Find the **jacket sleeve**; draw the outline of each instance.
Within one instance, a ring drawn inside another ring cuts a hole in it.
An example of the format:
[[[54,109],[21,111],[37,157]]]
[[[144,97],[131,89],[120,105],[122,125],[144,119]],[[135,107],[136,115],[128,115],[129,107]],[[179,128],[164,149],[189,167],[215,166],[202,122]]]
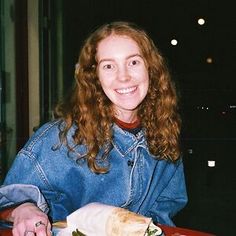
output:
[[[175,226],[171,218],[186,205],[188,199],[187,196],[185,181],[183,166],[182,160],[181,160],[177,163],[176,164],[176,168],[173,174],[165,188],[162,191],[147,213],[152,218],[154,222],[162,224],[166,224],[171,226]]]
[[[46,213],[49,211],[48,206],[43,196],[37,187],[33,185],[21,184],[12,184],[8,185],[2,185],[0,188],[0,210],[10,207],[12,207],[21,204],[25,202],[31,202],[37,205],[42,211]]]
[[[40,182],[40,179],[36,171],[34,171],[37,167],[33,158],[28,155],[21,150],[16,157],[13,164],[8,172],[3,184],[0,188],[0,209],[16,206],[25,202],[31,202],[37,205],[43,212],[48,213],[48,206],[43,195],[42,194],[39,188],[35,183]]]

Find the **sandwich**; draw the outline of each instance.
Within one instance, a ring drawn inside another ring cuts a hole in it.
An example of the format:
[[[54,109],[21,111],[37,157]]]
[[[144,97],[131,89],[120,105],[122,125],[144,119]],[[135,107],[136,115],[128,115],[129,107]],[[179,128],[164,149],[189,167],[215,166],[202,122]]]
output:
[[[57,236],[160,236],[164,236],[162,230],[152,222],[152,219],[119,207],[116,207],[99,203],[90,203],[81,208],[80,208],[69,215],[66,220],[66,227],[58,232]]]

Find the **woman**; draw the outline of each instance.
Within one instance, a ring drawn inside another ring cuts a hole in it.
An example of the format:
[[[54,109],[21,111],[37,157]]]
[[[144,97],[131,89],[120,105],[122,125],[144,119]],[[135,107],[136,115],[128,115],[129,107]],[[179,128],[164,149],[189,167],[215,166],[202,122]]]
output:
[[[41,236],[50,235],[51,222],[65,219],[67,215],[79,208],[91,202],[97,202],[122,207],[152,218],[156,222],[169,225],[173,225],[171,217],[184,207],[187,200],[182,162],[179,147],[180,120],[177,110],[177,97],[166,66],[162,57],[152,41],[143,30],[132,24],[124,22],[115,22],[105,25],[96,30],[84,43],[75,72],[76,84],[69,101],[59,105],[55,111],[57,119],[46,124],[37,131],[18,154],[7,176],[1,189],[1,205],[8,212],[6,218],[14,222],[13,231],[13,236],[35,234]]]

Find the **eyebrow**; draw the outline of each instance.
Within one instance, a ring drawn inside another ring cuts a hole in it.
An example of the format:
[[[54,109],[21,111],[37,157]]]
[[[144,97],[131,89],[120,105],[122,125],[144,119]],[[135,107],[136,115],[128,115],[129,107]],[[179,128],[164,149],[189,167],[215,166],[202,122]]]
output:
[[[132,54],[126,57],[125,60],[127,60],[133,57],[137,57],[135,56],[142,58],[143,60],[143,56],[141,54],[137,53],[136,54]],[[101,59],[98,63],[98,65],[105,61],[105,62],[108,61],[116,61],[112,58],[103,58],[105,59]]]

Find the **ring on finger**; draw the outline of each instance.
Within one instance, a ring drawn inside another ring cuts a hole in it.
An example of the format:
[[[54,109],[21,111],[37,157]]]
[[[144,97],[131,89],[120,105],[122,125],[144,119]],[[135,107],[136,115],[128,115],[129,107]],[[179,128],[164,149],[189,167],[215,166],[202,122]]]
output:
[[[46,224],[41,221],[37,222],[36,221],[35,226],[36,228],[40,226],[41,225],[47,226],[46,225]]]

